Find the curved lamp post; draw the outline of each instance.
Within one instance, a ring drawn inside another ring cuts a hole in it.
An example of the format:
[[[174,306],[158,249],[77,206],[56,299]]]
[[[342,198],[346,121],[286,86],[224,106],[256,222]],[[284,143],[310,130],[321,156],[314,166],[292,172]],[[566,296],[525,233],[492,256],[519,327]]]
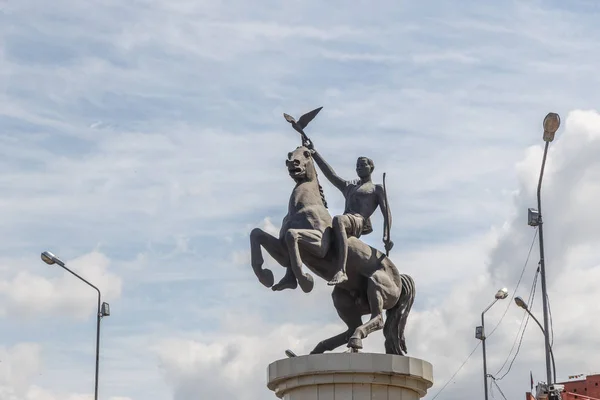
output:
[[[529,315],[536,323],[539,327],[546,338],[547,338],[546,332],[540,323],[537,319],[531,312],[528,307],[527,303],[520,297],[515,297],[515,302],[518,306],[526,311]],[[549,350],[551,358],[553,373],[553,377],[554,381],[552,382],[556,383],[556,370],[554,357],[553,352],[551,346]]]
[[[556,113],[551,112],[547,114],[543,121],[543,130],[544,128],[543,138],[545,145],[537,190],[537,210],[532,208],[528,209],[528,224],[531,226],[537,226],[539,230],[540,273],[542,288],[542,293],[544,326],[543,330],[547,333],[549,326],[548,298],[547,294],[546,277],[544,249],[543,236],[543,227],[541,205],[541,188],[544,170],[548,151],[549,143],[553,141],[557,130],[560,126],[560,116]],[[553,384],[551,370],[550,360],[552,351],[550,345],[549,336],[545,334],[545,349],[546,363],[547,383],[549,387]]]
[[[110,308],[108,302],[101,303],[101,294],[99,289],[95,286],[65,266],[65,263],[49,251],[45,251],[41,254],[41,258],[46,264],[51,265],[56,264],[58,265],[96,290],[98,294],[97,323],[96,348],[95,380],[95,394],[94,399],[98,400],[98,386],[99,364],[99,352],[100,330],[100,322],[103,317],[110,315]]]
[[[487,311],[499,300],[504,299],[508,297],[508,291],[506,288],[502,288],[496,293],[494,301],[482,312],[481,317],[481,326],[476,327],[476,338],[482,340],[483,358],[484,387],[485,400],[488,400],[488,389],[487,380],[488,376],[487,371],[486,346],[485,339],[486,341],[485,330],[485,323],[484,316]]]

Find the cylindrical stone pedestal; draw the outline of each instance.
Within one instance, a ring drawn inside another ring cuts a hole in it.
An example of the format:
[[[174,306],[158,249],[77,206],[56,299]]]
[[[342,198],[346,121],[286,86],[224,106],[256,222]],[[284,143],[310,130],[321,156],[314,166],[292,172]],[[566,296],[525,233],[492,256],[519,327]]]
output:
[[[274,392],[276,396],[285,400],[417,400],[425,396],[427,391],[433,384],[433,369],[430,363],[420,359],[396,355],[368,353],[329,353],[294,357],[276,361],[268,366],[268,388]]]

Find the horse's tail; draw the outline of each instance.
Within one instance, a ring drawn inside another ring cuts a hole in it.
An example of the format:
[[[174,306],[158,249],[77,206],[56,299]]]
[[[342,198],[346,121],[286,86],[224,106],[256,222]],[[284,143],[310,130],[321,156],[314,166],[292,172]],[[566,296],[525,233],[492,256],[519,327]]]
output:
[[[398,301],[394,307],[386,311],[386,319],[383,330],[385,341],[385,348],[387,354],[403,355],[407,353],[405,338],[404,333],[408,315],[414,302],[415,294],[415,284],[412,278],[408,275],[402,274],[401,277],[402,287],[402,291]]]

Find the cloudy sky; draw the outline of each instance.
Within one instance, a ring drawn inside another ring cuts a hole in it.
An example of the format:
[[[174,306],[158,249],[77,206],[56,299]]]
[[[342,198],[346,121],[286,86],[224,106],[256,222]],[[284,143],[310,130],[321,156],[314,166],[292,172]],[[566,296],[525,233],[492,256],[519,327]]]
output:
[[[258,283],[249,264],[249,232],[255,226],[277,231],[293,184],[284,168],[284,157],[300,140],[281,115],[285,112],[297,116],[319,106],[325,107],[308,129],[315,145],[342,177],[353,178],[355,159],[363,154],[375,159],[375,181],[385,172],[394,221],[392,258],[401,271],[414,277],[418,293],[407,327],[408,354],[432,362],[436,382],[426,398],[442,400],[482,397],[483,390],[480,347],[453,379],[449,380],[478,343],[473,330],[499,286],[528,299],[538,259],[537,242],[523,271],[535,230],[526,224],[527,207],[533,207],[542,152],[541,121],[550,110],[561,114],[562,125],[550,149],[544,191],[548,280],[558,378],[600,371],[600,357],[589,354],[600,346],[599,298],[600,178],[599,4],[594,0],[446,1],[357,1],[125,0],[0,0],[0,233],[0,397],[4,400],[89,400],[93,394],[96,292],[59,268],[42,264],[38,254],[49,249],[100,288],[113,313],[102,322],[100,397],[107,400],[274,399],[265,386],[265,368],[288,348],[303,355],[319,341],[343,327],[331,304],[329,287],[320,279],[310,295],[299,290],[274,293]],[[507,298],[487,313],[488,332],[503,318],[488,342],[489,369],[508,398],[520,398],[529,387],[530,370],[536,381],[545,379],[543,337],[533,322],[528,323],[518,355],[509,370],[522,330],[523,312]],[[331,213],[341,213],[344,201],[333,186],[322,180]],[[382,219],[378,213],[373,219],[375,232],[363,239],[381,249]],[[383,336],[379,331],[366,340],[366,351],[383,351]],[[540,284],[532,308],[541,319]],[[267,260],[278,278],[284,270]]]

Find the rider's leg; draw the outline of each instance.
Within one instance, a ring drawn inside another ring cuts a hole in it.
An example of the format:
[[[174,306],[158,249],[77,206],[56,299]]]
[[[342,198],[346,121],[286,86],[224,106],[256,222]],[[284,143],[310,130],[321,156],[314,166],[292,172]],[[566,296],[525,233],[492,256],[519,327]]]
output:
[[[337,253],[337,258],[338,262],[335,275],[328,283],[328,285],[336,285],[345,282],[348,278],[346,272],[346,265],[348,254],[348,231],[350,228],[350,224],[349,217],[345,215],[334,216],[332,224],[333,234],[336,239]]]

